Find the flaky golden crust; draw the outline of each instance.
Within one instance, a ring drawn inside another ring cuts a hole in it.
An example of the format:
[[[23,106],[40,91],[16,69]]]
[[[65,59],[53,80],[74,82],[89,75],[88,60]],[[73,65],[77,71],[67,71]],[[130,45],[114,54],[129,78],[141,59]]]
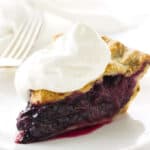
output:
[[[110,49],[111,53],[112,62],[108,64],[108,65],[105,70],[104,75],[107,75],[120,74],[118,73],[126,75],[124,76],[129,76],[133,74],[139,70],[145,62],[146,63],[148,67],[150,63],[150,55],[144,53],[137,50],[132,50],[128,48],[121,43],[117,41],[112,40],[107,37],[102,37],[104,40],[108,45]]]
[[[98,80],[102,80],[102,77],[106,75],[111,75],[122,74],[126,76],[130,76],[132,75],[142,68],[143,64],[144,65],[143,72],[139,77],[138,80],[145,73],[148,68],[150,64],[150,55],[143,53],[137,50],[131,50],[125,46],[121,43],[117,41],[115,41],[105,36],[102,37],[102,38],[108,45],[110,49],[111,53],[111,57],[112,61],[108,64],[102,76],[101,76],[96,80],[89,83],[79,90],[79,91],[83,93],[89,90],[90,90],[94,83]],[[52,102],[56,101],[61,100],[67,96],[68,96],[73,93],[71,92],[61,93],[57,93],[52,91],[44,90],[46,89],[32,90],[31,88],[31,97],[30,101],[33,103],[43,103]],[[139,90],[139,85],[138,88],[136,87],[133,94],[134,95],[136,95]],[[56,35],[54,38],[54,39],[59,37],[61,35]],[[128,105],[121,111],[126,110],[126,109]]]

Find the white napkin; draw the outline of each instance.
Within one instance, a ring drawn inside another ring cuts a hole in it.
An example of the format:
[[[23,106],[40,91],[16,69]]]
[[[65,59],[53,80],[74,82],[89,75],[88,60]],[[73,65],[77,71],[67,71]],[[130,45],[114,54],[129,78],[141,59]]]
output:
[[[29,18],[37,9],[32,7],[27,1],[21,0],[0,0],[0,8],[2,8],[0,11],[0,53],[5,49],[10,42],[18,28],[25,18]],[[44,21],[44,26],[43,26],[40,34],[34,46],[32,51],[37,50],[44,47],[49,44],[51,40],[51,36],[57,33],[60,33],[65,31],[71,24],[69,21],[57,16],[46,13],[48,12],[41,12],[41,14],[43,13]]]
[[[24,18],[28,17],[31,12],[30,11],[29,7],[26,6],[28,5],[25,5],[24,1],[14,0],[0,0],[0,32],[0,53],[6,48],[12,38],[12,37],[17,30],[23,19]]]

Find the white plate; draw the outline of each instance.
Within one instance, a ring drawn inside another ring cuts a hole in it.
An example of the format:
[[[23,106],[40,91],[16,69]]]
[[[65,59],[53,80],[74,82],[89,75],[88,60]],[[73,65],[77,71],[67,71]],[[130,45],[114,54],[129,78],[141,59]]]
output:
[[[121,149],[126,150],[133,149],[138,150],[140,149],[145,150],[143,149],[150,150],[150,116],[149,118],[150,110],[150,74],[146,75],[146,77],[142,80],[141,85],[141,91],[135,99],[128,111],[128,113],[119,117],[113,122],[100,128],[92,133],[82,136],[72,138],[68,138],[60,139],[49,141],[23,145],[14,143],[15,137],[17,133],[16,126],[15,127],[16,122],[16,118],[19,112],[25,107],[26,103],[17,98],[13,85],[14,71],[6,70],[0,72],[0,150],[59,150],[101,150],[99,149],[106,150],[117,150]]]

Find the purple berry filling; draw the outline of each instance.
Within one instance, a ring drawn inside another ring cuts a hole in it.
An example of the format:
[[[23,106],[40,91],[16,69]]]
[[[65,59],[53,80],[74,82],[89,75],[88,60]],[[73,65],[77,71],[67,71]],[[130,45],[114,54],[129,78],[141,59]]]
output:
[[[71,95],[60,101],[53,103],[49,103],[41,105],[36,105],[29,103],[28,104],[25,111],[21,112],[17,120],[17,127],[20,132],[19,138],[17,138],[17,143],[27,143],[45,140],[49,139],[55,136],[71,130],[77,129],[99,123],[106,119],[111,120],[114,115],[128,102],[131,96],[136,85],[135,76],[127,77],[120,75],[116,75],[114,76],[105,76],[102,82],[96,82],[94,86],[89,91],[85,93],[75,92]]]

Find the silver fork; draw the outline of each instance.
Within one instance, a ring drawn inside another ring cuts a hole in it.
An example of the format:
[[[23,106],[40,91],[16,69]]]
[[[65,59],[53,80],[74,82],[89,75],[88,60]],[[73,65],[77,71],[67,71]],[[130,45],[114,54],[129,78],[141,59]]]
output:
[[[4,59],[12,59],[17,61],[18,60],[22,62],[28,55],[31,50],[33,45],[34,45],[35,41],[37,38],[40,32],[41,28],[43,24],[43,19],[41,15],[37,15],[33,17],[32,17],[29,19],[24,21],[22,24],[19,29],[14,36],[12,40],[8,46],[3,52],[0,56]],[[9,65],[4,65],[7,66]]]

